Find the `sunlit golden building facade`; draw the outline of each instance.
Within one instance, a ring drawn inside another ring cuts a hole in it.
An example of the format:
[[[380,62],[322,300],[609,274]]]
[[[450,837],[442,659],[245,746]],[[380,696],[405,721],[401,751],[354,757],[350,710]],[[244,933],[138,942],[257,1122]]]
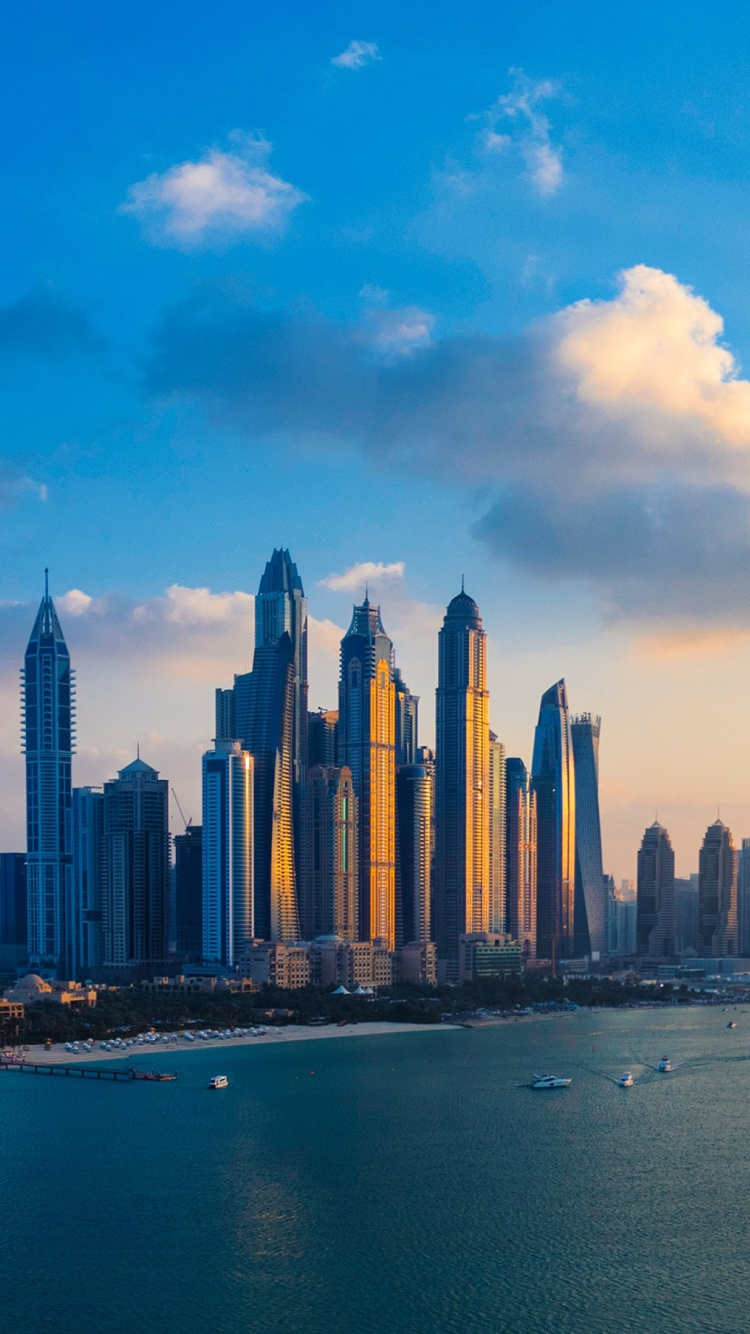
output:
[[[339,693],[339,762],[350,769],[359,807],[359,934],[361,940],[382,940],[391,951],[395,947],[396,835],[395,796],[395,696],[393,644],[384,631],[379,608],[372,606],[367,598],[361,606],[355,606],[351,625],[341,644],[341,667]]]
[[[476,602],[462,590],[449,604],[439,636],[438,688],[436,694],[436,822],[435,911],[439,969],[446,981],[458,979],[459,939],[463,934],[488,931],[490,915],[490,755],[489,700],[486,675],[486,638]]]

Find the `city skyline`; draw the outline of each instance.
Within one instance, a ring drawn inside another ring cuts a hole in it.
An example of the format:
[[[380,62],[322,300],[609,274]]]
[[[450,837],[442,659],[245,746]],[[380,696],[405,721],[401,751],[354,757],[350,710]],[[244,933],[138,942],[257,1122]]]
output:
[[[178,697],[188,684],[187,718],[193,718],[196,704],[208,723],[204,736],[197,737],[190,747],[182,745],[168,747],[169,775],[185,806],[197,818],[201,809],[200,781],[195,777],[201,754],[211,745],[216,728],[212,685],[243,659],[251,664],[255,637],[252,595],[240,592],[218,598],[204,590],[174,589],[171,607],[180,608],[182,596],[196,619],[188,629],[193,631],[199,682],[193,683],[183,658],[178,659],[176,689],[166,694]],[[617,769],[619,756],[612,754],[609,718],[605,719],[604,786],[600,791],[605,871],[611,871],[616,881],[635,878],[637,846],[649,812],[660,811],[672,830],[681,826],[675,821],[673,804],[657,796],[652,803],[641,802],[637,810],[645,812],[645,819],[632,813],[627,824],[634,830],[631,838],[625,831],[615,831],[607,810],[607,770]],[[160,681],[152,679],[137,691],[138,713],[146,719],[144,727],[133,732],[135,740],[107,751],[98,744],[78,750],[76,760],[77,785],[98,786],[131,757],[138,737],[144,737],[155,759],[162,753],[167,739],[147,726],[152,693],[155,713],[166,704]],[[309,622],[312,633],[311,708],[317,696],[331,704],[337,688],[332,679],[338,667],[339,643],[345,632],[331,621],[323,622],[310,615]],[[674,839],[678,874],[697,873],[698,853],[711,803],[694,804],[687,828],[692,832]],[[23,844],[25,823],[22,802],[9,800],[7,785],[0,811],[0,851],[13,851]],[[398,622],[405,614],[398,588],[389,587],[389,581],[373,563],[365,563],[353,570],[366,592],[368,578],[390,595]],[[750,803],[715,802],[712,809],[722,812],[739,835],[750,823]],[[66,626],[75,634],[81,627],[81,607],[77,593],[57,596],[57,603],[65,609]],[[433,701],[435,692],[422,688],[422,740],[434,747]],[[516,748],[530,767],[533,744],[526,720],[515,717],[505,735],[526,738],[524,746]],[[214,666],[208,680],[201,681],[208,660],[211,665],[223,661],[210,650],[207,637],[217,635],[220,653],[226,654],[224,667]],[[416,628],[430,643],[431,626],[423,608],[416,608]],[[100,655],[102,644],[94,645],[84,633],[83,653]],[[180,833],[180,817],[174,809],[170,811],[172,834]],[[493,679],[493,646],[488,636],[488,678]],[[142,623],[156,615],[148,604],[141,604]],[[91,715],[84,711],[84,734],[92,739]],[[403,636],[407,654],[413,641],[414,627]],[[88,705],[91,685],[95,702],[98,682],[86,680]],[[21,603],[16,610],[17,632],[24,637],[19,614],[25,609]],[[230,616],[226,614],[229,601],[236,603]],[[397,679],[403,688],[403,673],[397,668]],[[391,576],[391,583],[400,584],[401,576]],[[339,595],[339,601],[347,599],[348,588]],[[81,648],[76,647],[76,662],[80,661]],[[140,660],[136,651],[134,665],[137,671]],[[109,763],[103,764],[99,756],[109,756]],[[576,692],[575,703],[581,705],[580,692]],[[105,730],[112,726],[107,716]],[[17,781],[20,761],[15,766]],[[98,615],[86,607],[89,616]],[[506,753],[513,754],[512,742]],[[440,621],[433,622],[436,632]],[[397,648],[403,647],[400,636]]]

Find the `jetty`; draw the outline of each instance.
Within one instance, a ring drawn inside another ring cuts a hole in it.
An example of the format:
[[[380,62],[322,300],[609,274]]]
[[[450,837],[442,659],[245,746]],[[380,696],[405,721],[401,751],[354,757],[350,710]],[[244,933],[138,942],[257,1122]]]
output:
[[[86,1062],[72,1064],[19,1060],[0,1058],[0,1070],[17,1071],[40,1075],[73,1077],[111,1080],[115,1082],[129,1082],[138,1081],[157,1082],[172,1081],[178,1077],[175,1073],[159,1072],[143,1070],[132,1067],[125,1069],[108,1066],[96,1066]]]

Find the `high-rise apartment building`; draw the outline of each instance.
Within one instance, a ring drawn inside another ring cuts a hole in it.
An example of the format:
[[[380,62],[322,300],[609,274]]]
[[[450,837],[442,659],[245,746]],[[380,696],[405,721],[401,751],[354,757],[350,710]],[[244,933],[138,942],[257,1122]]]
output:
[[[738,946],[740,955],[746,958],[750,956],[750,838],[743,838],[741,848],[738,854]]]
[[[319,711],[308,713],[308,766],[338,767],[338,729],[339,715],[337,710],[326,710],[320,707]]]
[[[305,940],[334,935],[348,942],[355,941],[358,935],[359,891],[359,833],[358,804],[350,768],[315,765],[308,769],[303,823],[304,833],[302,916],[302,929]]]
[[[235,677],[234,698],[236,736],[254,758],[254,825],[255,929],[259,937],[291,941],[299,937],[298,877],[301,852],[301,824],[307,754],[307,605],[298,571],[287,550],[275,550],[265,569],[256,599],[255,646],[252,672]]]
[[[419,697],[412,694],[403,679],[400,669],[394,666],[395,707],[396,711],[395,728],[396,766],[416,764],[416,755],[418,747],[418,713]]]
[[[435,897],[436,936],[440,974],[448,981],[458,981],[459,941],[463,934],[488,931],[490,911],[489,697],[486,673],[486,637],[476,602],[463,590],[449,603],[439,636],[438,681],[436,696],[436,832]]]
[[[104,786],[103,965],[147,974],[155,965],[163,967],[168,955],[169,910],[170,906],[168,784],[155,770],[138,757]]]
[[[543,694],[535,735],[532,765],[532,778],[537,800],[537,953],[540,958],[554,959],[573,956],[575,948],[575,901],[576,811],[575,771],[570,719],[565,681],[561,680]]]
[[[27,898],[26,853],[0,853],[0,969],[15,967],[25,957],[27,948]]]
[[[514,756],[506,761],[506,861],[507,929],[510,936],[519,943],[524,960],[535,959],[537,945],[537,834],[536,793],[532,786],[530,775],[521,759]]]
[[[429,941],[431,937],[432,813],[433,784],[427,768],[419,763],[399,766],[396,776],[397,854],[396,917],[396,948],[412,943]]]
[[[71,975],[70,921],[72,888],[72,861],[70,839],[72,793],[71,766],[74,747],[74,686],[69,654],[48,587],[48,576],[45,570],[45,590],[26,650],[22,679],[23,748],[26,759],[28,935],[29,962],[58,969],[63,976]]]
[[[506,754],[504,746],[491,730],[489,736],[489,928],[491,933],[504,933],[507,929],[506,859]]]
[[[339,700],[339,761],[350,769],[359,805],[359,932],[362,940],[383,940],[389,949],[395,948],[395,901],[396,853],[395,816],[395,698],[393,645],[384,630],[379,607],[372,606],[367,598],[362,605],[354,607],[351,625],[341,644]]]
[[[72,909],[70,923],[71,955],[70,978],[77,978],[80,973],[88,974],[101,966],[103,959],[104,821],[104,793],[101,788],[82,787],[72,789]]]
[[[603,877],[602,845],[599,800],[599,744],[601,719],[586,713],[571,719],[575,782],[575,835],[576,849],[575,872],[575,954],[601,958],[607,954],[607,903]]]
[[[719,958],[738,955],[737,900],[737,855],[730,830],[718,818],[707,830],[700,853],[699,866],[698,951],[699,956]]]
[[[656,959],[673,956],[675,952],[675,897],[674,854],[667,830],[656,821],[645,831],[638,855],[637,882],[637,926],[636,947],[638,955]]]
[[[253,936],[253,757],[234,740],[216,740],[214,750],[204,754],[202,764],[203,792],[202,816],[203,898],[203,935],[202,952],[204,960],[231,969],[245,945]]]
[[[203,853],[202,826],[189,823],[182,834],[174,836],[174,899],[176,951],[181,956],[195,963],[203,958]]]
[[[679,955],[697,952],[698,940],[698,910],[699,892],[698,885],[699,877],[695,874],[685,878],[675,878],[675,952]]]

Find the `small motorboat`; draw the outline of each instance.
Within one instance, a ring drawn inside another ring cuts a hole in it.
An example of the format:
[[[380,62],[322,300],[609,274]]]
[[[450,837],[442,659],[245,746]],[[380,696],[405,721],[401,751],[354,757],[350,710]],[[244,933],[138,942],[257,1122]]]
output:
[[[736,1021],[729,1021],[727,1024],[727,1028],[730,1029],[735,1029],[737,1026]]]
[[[568,1087],[572,1082],[572,1078],[568,1078],[549,1075],[534,1075],[528,1087],[535,1090],[559,1089]]]
[[[617,1082],[619,1087],[624,1088],[632,1087],[634,1083],[632,1073],[628,1071],[622,1073]]]
[[[228,1086],[228,1077],[224,1075],[218,1075],[210,1078],[208,1087],[212,1089],[220,1089]]]
[[[671,1072],[673,1068],[671,1061],[668,1055],[664,1055],[660,1061],[657,1068],[658,1072],[665,1073]]]

